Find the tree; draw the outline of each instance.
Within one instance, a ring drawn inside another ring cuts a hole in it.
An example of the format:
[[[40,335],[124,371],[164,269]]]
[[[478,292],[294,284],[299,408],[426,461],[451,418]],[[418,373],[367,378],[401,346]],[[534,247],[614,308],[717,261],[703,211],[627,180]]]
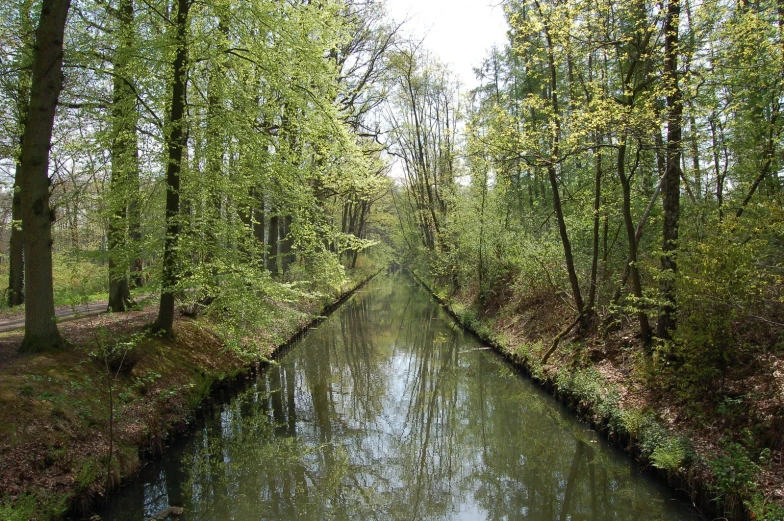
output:
[[[52,243],[51,224],[55,216],[49,202],[49,152],[55,113],[62,85],[63,44],[66,20],[71,0],[43,0],[33,54],[29,109],[25,124],[21,152],[20,171],[22,194],[22,222],[24,233],[26,296],[25,321],[25,336],[20,349],[24,352],[35,352],[60,347],[64,344],[55,321],[52,279]]]
[[[676,282],[677,266],[676,253],[678,249],[680,205],[681,151],[683,106],[678,73],[680,0],[667,0],[664,28],[665,41],[664,60],[664,82],[666,93],[667,136],[666,149],[666,168],[662,185],[663,207],[663,225],[660,291],[662,301],[657,329],[657,336],[662,339],[670,339],[676,327]]]
[[[153,332],[171,336],[173,331],[176,286],[178,281],[177,260],[180,229],[180,176],[182,172],[183,157],[187,144],[186,120],[185,116],[188,63],[188,43],[187,39],[190,5],[190,0],[178,0],[175,28],[176,51],[172,69],[171,101],[169,123],[170,127],[167,134],[168,161],[166,171],[166,232],[163,259],[162,287],[158,315],[152,327]]]
[[[539,89],[529,101],[529,112],[539,114],[542,130],[526,138],[530,156],[534,158],[537,168],[543,168],[547,175],[573,301],[583,330],[589,328],[594,319],[594,311],[591,306],[586,307],[581,291],[570,234],[568,228],[561,193],[561,185],[564,181],[564,172],[567,159],[575,151],[568,149],[564,150],[562,142],[564,138],[562,103],[563,93],[571,90],[562,84],[560,66],[567,64],[570,68],[573,61],[571,54],[571,30],[574,20],[570,18],[574,6],[570,3],[546,3],[534,0],[530,3],[524,1],[520,10],[511,15],[510,21],[515,30],[514,48],[526,61],[526,66],[538,84]],[[528,121],[533,122],[533,115]]]
[[[17,141],[16,145],[20,149],[23,141],[24,126],[28,113],[29,104],[33,46],[35,35],[35,24],[32,0],[23,0],[11,6],[14,10],[9,19],[15,21],[12,31],[17,38],[12,44],[15,48],[4,49],[6,53],[13,56],[11,70],[3,70],[3,76],[7,79],[2,85],[12,102],[11,108],[14,117],[12,134]],[[20,151],[16,150],[14,155],[15,171],[12,194],[11,229],[9,249],[9,280],[7,298],[9,307],[24,304],[24,242],[21,222]]]
[[[109,199],[110,210],[108,231],[109,263],[109,311],[120,312],[127,310],[130,304],[130,287],[128,274],[129,268],[135,269],[136,257],[131,262],[127,262],[128,224],[139,219],[135,216],[129,216],[129,201],[136,199],[138,190],[137,127],[136,97],[132,85],[131,67],[129,65],[135,34],[133,4],[132,0],[120,0],[116,15],[115,34],[118,42],[114,55],[112,110],[111,156],[112,164]]]
[[[392,127],[393,153],[401,159],[406,178],[407,198],[413,219],[419,229],[423,246],[434,253],[433,271],[446,276],[451,270],[447,257],[451,247],[447,232],[451,200],[454,192],[456,147],[455,142],[455,129],[459,119],[457,85],[443,64],[413,46],[400,52],[392,58],[396,83],[393,101],[393,109],[387,113]]]

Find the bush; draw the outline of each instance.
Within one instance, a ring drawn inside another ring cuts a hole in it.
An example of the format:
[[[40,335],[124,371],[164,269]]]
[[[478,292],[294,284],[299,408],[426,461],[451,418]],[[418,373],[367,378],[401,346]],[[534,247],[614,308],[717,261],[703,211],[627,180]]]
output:
[[[755,479],[761,468],[751,460],[746,449],[737,442],[729,442],[724,448],[724,454],[710,460],[709,464],[715,476],[714,489],[717,494],[716,501],[723,502],[727,497],[736,496],[746,496],[756,490]]]
[[[736,220],[728,217],[723,223],[716,222],[711,235],[698,242],[683,242],[679,262],[679,326],[675,340],[675,353],[682,366],[676,377],[680,387],[689,393],[696,389],[708,388],[715,389],[716,380],[725,374],[727,368],[741,365],[757,352],[772,350],[782,337],[782,329],[779,325],[784,317],[784,298],[782,294],[781,275],[784,260],[778,246],[780,231],[775,229],[776,222],[781,222],[781,215],[757,220]]]
[[[100,298],[105,298],[108,291],[108,266],[103,266],[98,262],[89,259],[87,255],[76,253],[58,253],[53,256],[53,280],[55,305],[67,305],[74,306]]]
[[[654,467],[672,472],[676,472],[682,467],[688,456],[688,447],[684,440],[673,437],[669,437],[661,444],[655,447],[650,456],[651,463]]]

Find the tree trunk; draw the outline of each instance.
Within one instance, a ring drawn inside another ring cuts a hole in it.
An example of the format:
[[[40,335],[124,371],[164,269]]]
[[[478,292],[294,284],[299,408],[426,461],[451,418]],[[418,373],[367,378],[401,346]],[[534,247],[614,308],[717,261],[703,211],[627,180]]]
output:
[[[109,255],[109,289],[108,310],[114,312],[125,312],[130,306],[130,289],[126,263],[117,260],[117,256],[121,257],[126,241],[125,233],[126,211],[123,207],[117,209],[110,218],[108,243]]]
[[[9,307],[24,304],[24,246],[23,229],[21,224],[22,216],[21,171],[21,159],[18,155],[16,160],[12,200],[11,218],[12,222],[9,249],[9,274],[8,303]],[[29,113],[30,87],[31,77],[29,67],[30,55],[33,48],[32,42],[25,45],[25,51],[19,65],[19,73],[17,88],[17,119],[20,132],[18,138],[21,151],[24,141],[24,127]],[[32,2],[25,2],[21,7],[19,14],[22,21],[22,30],[26,33],[32,33],[31,6]]]
[[[556,171],[555,166],[548,166],[548,175],[552,191],[553,200],[553,204],[557,219],[559,231],[562,241],[566,265],[570,283],[573,292],[573,296],[578,312],[582,313],[584,309],[584,302],[580,291],[578,279],[575,268],[573,255],[563,212],[558,186]]]
[[[647,206],[636,227],[635,238],[638,250],[644,226],[659,196],[661,189],[661,180],[655,190]],[[622,289],[627,283],[630,272],[631,260],[627,257],[623,273],[621,278],[621,282],[616,289],[611,302],[616,305],[620,298]],[[605,252],[607,252],[606,241],[605,239]]]
[[[552,39],[550,33],[549,27],[545,26],[545,31],[548,47],[551,94],[550,98],[555,124],[553,135],[551,159],[547,166],[547,170],[553,197],[553,206],[557,219],[559,231],[562,240],[566,265],[573,296],[578,313],[585,318],[583,324],[592,318],[583,313],[585,310],[574,263],[573,255],[563,212],[558,185],[556,166],[552,159],[557,160],[560,153],[560,116],[557,83],[557,73]]]
[[[740,218],[751,199],[763,180],[767,177],[771,169],[771,167],[776,156],[776,140],[777,136],[775,131],[780,108],[778,103],[776,103],[768,124],[768,133],[764,159],[763,164],[758,175],[755,179],[748,193],[744,198],[740,206],[736,212],[736,218]]]
[[[219,249],[219,236],[217,232],[221,224],[221,208],[222,204],[221,179],[223,175],[225,154],[225,148],[221,126],[224,119],[224,107],[222,102],[223,90],[223,81],[227,64],[225,58],[216,59],[209,72],[209,79],[207,96],[206,161],[206,187],[207,192],[206,225],[205,264],[212,264],[216,253]],[[218,32],[220,36],[217,52],[221,53],[228,38],[228,29],[221,12],[218,23]]]
[[[485,232],[484,228],[485,222],[485,211],[487,195],[487,188],[488,168],[484,163],[482,166],[482,183],[481,192],[480,215],[479,241],[478,248],[478,273],[477,273],[479,293],[480,295],[484,295],[484,275],[485,271],[484,248]]]
[[[268,242],[270,247],[267,260],[267,270],[271,271],[272,276],[278,276],[279,274],[278,262],[279,244],[279,218],[274,209],[270,211],[274,214],[270,217]]]
[[[700,163],[700,159],[699,144],[698,140],[696,119],[692,111],[690,115],[691,144],[692,162],[694,173],[695,190],[694,190],[697,200],[703,200],[703,192],[702,175]]]
[[[20,305],[24,303],[24,254],[23,256],[24,243],[23,232],[21,224],[22,203],[21,188],[19,184],[20,165],[17,161],[12,202],[12,224],[9,248],[9,274],[8,303],[9,307]]]
[[[253,213],[253,234],[257,242],[257,245],[263,249],[266,242],[265,239],[265,220],[264,197],[260,194],[258,190],[254,190],[255,196],[256,206]]]
[[[109,251],[109,295],[108,310],[115,312],[123,312],[129,308],[131,299],[128,273],[129,265],[124,262],[128,240],[127,227],[127,210],[130,191],[129,180],[134,176],[133,171],[137,169],[137,152],[135,95],[129,84],[130,77],[128,64],[133,43],[134,33],[132,0],[120,0],[117,16],[117,25],[118,47],[114,59],[111,152],[110,206],[108,247]]]
[[[62,67],[64,31],[70,0],[43,0],[34,49],[29,109],[24,128],[20,167],[20,184],[22,191],[22,218],[24,233],[25,276],[26,286],[25,333],[20,352],[37,352],[63,346],[63,341],[56,326],[54,308],[52,272],[52,235],[51,224],[54,219],[54,213],[49,203],[50,180],[48,176],[49,152],[56,108],[62,86]]]
[[[254,205],[250,203],[246,205],[240,202],[237,212],[238,216],[244,227],[243,232],[250,232],[248,233],[243,233],[239,241],[239,250],[247,255],[252,249],[248,247],[252,242],[253,232],[253,217]],[[253,189],[250,189],[248,199],[253,200]]]
[[[631,211],[631,175],[627,177],[625,173],[626,139],[625,136],[618,150],[618,157],[617,170],[623,193],[622,213],[627,234],[628,248],[627,264],[632,280],[632,291],[636,300],[635,304],[640,328],[641,338],[646,346],[650,343],[651,335],[651,329],[646,311],[642,306],[641,300],[643,296],[638,264],[638,245],[635,228],[632,218]]]
[[[712,147],[712,153],[714,166],[714,170],[716,182],[716,195],[719,220],[722,221],[724,216],[723,211],[723,189],[725,176],[722,173],[720,166],[720,162],[718,146],[717,133],[716,134],[717,127],[714,114],[709,119],[711,129]]]
[[[597,291],[598,265],[599,253],[600,219],[602,176],[602,157],[601,148],[597,146],[595,150],[595,167],[594,190],[593,221],[592,256],[590,283],[588,303],[588,309],[594,310],[596,301]],[[597,136],[596,140],[597,144],[601,146],[601,138]]]
[[[355,234],[358,239],[362,239],[364,234],[364,229],[366,222],[367,215],[370,209],[370,202],[362,201],[361,204],[361,212],[359,216],[359,221],[355,230]],[[355,270],[357,262],[359,253],[359,249],[354,249],[352,260],[350,268]]]
[[[186,38],[190,0],[178,0],[178,9],[176,22],[177,38],[177,49],[173,67],[173,78],[170,123],[171,127],[168,140],[168,160],[166,182],[167,189],[166,200],[166,233],[163,258],[162,287],[158,317],[152,327],[153,332],[172,336],[175,303],[174,290],[178,280],[176,261],[180,229],[179,221],[180,183],[183,154],[187,144],[184,116],[186,101],[187,61],[188,50]]]
[[[294,239],[291,230],[292,217],[288,215],[283,218],[283,229],[280,250],[282,258],[282,272],[283,274],[287,273],[289,268],[294,261],[293,247]]]
[[[139,174],[138,145],[136,129],[138,113],[134,107],[133,147],[132,156],[133,163],[129,170],[127,179],[129,196],[128,201],[128,237],[130,244],[131,259],[130,266],[130,281],[133,287],[140,287],[144,286],[143,263],[141,252],[142,235],[141,230],[141,187]]]
[[[134,168],[129,174],[128,187],[130,194],[130,199],[128,207],[128,237],[132,254],[132,259],[130,263],[130,281],[133,287],[141,287],[144,285],[143,268],[143,259],[141,255],[141,211],[139,202],[140,196],[140,184],[138,168]]]
[[[677,272],[676,253],[678,246],[680,202],[680,185],[681,171],[680,167],[682,128],[682,96],[678,82],[677,70],[678,60],[678,23],[680,12],[680,0],[668,0],[664,27],[665,41],[665,78],[668,128],[666,149],[667,161],[662,190],[663,202],[663,253],[661,259],[660,297],[662,301],[657,329],[658,338],[669,339],[676,327],[676,276]]]

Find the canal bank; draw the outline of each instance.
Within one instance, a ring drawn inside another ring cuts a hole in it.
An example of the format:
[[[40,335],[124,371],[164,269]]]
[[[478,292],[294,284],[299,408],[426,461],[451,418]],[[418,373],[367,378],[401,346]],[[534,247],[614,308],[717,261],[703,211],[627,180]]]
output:
[[[154,464],[147,466],[98,513],[103,521],[130,521],[148,517],[172,504],[184,509],[183,519],[191,521],[243,520],[402,519],[433,520],[531,519],[537,521],[560,519],[687,521],[696,514],[617,450],[488,349],[457,327],[430,295],[408,276],[379,276],[271,365],[222,398],[211,402],[193,435],[178,441]]]
[[[504,310],[500,309],[485,314],[478,312],[470,302],[460,296],[438,291],[437,286],[411,270],[414,279],[432,296],[455,321],[486,345],[490,346],[516,368],[565,405],[606,439],[633,457],[641,467],[680,494],[709,519],[783,521],[784,508],[775,497],[775,485],[769,490],[760,490],[755,473],[761,468],[742,453],[727,454],[720,449],[721,439],[709,439],[673,425],[678,416],[669,410],[667,401],[626,399],[633,393],[646,394],[646,390],[634,389],[640,382],[639,376],[610,370],[604,360],[582,355],[588,342],[562,340],[558,353],[546,365],[541,363],[544,354],[550,350],[555,333],[526,335],[519,332],[521,328],[510,327],[510,320],[500,318]]]
[[[174,341],[145,335],[144,327],[154,319],[154,310],[85,318],[60,326],[70,348],[64,351],[31,356],[17,356],[0,366],[0,519],[11,521],[58,519],[69,511],[76,516],[98,503],[141,467],[144,460],[159,456],[177,436],[190,431],[194,412],[209,396],[256,371],[263,362],[273,358],[373,277],[374,273],[357,274],[335,294],[311,300],[262,302],[271,316],[270,326],[251,331],[245,342],[254,348],[240,351],[231,349],[208,317],[193,319],[182,316],[176,319]],[[3,333],[2,341],[13,342],[20,333]]]

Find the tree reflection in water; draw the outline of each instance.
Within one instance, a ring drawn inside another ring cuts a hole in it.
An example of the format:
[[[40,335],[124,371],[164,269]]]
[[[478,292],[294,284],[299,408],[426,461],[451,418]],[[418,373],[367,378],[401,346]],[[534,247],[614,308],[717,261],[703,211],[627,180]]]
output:
[[[429,296],[401,274],[377,279],[265,372],[248,387],[213,410],[197,434],[171,451],[155,469],[148,470],[109,505],[104,519],[138,519],[170,504],[182,504],[187,509],[183,520],[258,520],[321,519],[400,520],[482,519],[495,520],[665,520],[690,519],[693,515],[663,490],[638,473],[629,459],[602,444],[593,432],[577,422],[556,403],[510,369],[492,353],[476,350],[477,342],[460,331]]]

